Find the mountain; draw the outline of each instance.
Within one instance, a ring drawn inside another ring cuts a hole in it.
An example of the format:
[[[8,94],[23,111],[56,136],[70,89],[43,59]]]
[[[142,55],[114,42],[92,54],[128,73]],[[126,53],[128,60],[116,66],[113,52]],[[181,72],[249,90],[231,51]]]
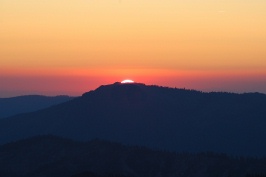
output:
[[[21,96],[9,98],[0,98],[0,119],[22,113],[31,112],[39,110],[58,104],[71,100],[72,98],[68,96],[61,96],[51,97],[36,95],[28,95],[26,96]]]
[[[43,176],[56,177],[156,177],[172,177],[176,176],[185,177],[241,177],[248,177],[248,174],[252,175],[260,174],[260,177],[265,177],[261,175],[266,173],[266,159],[244,158],[235,158],[227,156],[223,154],[203,153],[196,154],[167,152],[151,150],[143,147],[133,146],[125,146],[118,143],[113,143],[100,140],[94,140],[87,142],[79,142],[52,136],[40,136],[0,146],[0,172],[1,176],[16,177],[39,177]]]
[[[266,95],[257,93],[233,94],[235,93],[207,93],[191,90],[179,89],[154,86],[149,86],[137,83],[131,84],[126,84],[114,83],[114,84],[102,86],[79,97],[67,102],[42,110],[36,112],[19,115],[0,120],[0,142],[1,144],[33,136],[49,134],[55,135],[76,140],[89,140],[97,138],[132,145],[137,145],[149,147],[154,149],[167,150],[178,152],[203,152],[210,151],[235,155],[254,156],[266,156]]]

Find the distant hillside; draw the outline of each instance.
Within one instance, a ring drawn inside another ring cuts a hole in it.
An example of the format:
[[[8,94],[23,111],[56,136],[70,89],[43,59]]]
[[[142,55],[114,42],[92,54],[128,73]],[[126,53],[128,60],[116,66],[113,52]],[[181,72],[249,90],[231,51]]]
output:
[[[26,96],[21,96],[9,98],[0,98],[0,119],[3,118],[16,115],[17,114],[35,111],[42,109],[71,100],[72,98],[68,96],[61,96],[51,97],[36,95],[30,95]]]
[[[223,154],[203,153],[197,154],[179,153],[175,153],[151,150],[143,147],[131,146],[124,146],[120,144],[97,140],[83,143],[51,136],[41,136],[21,141],[0,146],[0,175],[7,177],[39,177],[43,176],[56,177],[173,177],[177,176],[184,177],[246,177],[252,174],[266,174],[266,159],[237,158],[229,157]]]
[[[212,152],[249,156],[266,156],[266,95],[257,93],[236,94],[230,93],[206,93],[190,90],[169,88],[156,86],[149,86],[142,84],[124,84],[116,83],[110,85],[102,86],[79,97],[67,102],[42,110],[36,112],[19,115],[0,120],[0,143],[6,143],[12,141],[37,135],[50,134],[77,140],[90,140],[96,138],[119,142],[124,144],[144,146],[159,149],[181,152],[199,152],[214,151]]]

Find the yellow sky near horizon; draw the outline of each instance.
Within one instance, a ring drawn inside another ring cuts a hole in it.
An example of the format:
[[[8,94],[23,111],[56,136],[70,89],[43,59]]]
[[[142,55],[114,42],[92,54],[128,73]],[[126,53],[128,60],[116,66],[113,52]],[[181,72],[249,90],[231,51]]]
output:
[[[158,70],[161,74],[170,72],[193,72],[197,71],[204,72],[219,72],[234,71],[246,73],[266,72],[266,0],[260,0],[149,0],[55,0],[51,1],[43,0],[0,0],[0,75],[16,71],[22,74],[36,70],[40,70],[56,74],[60,71],[64,72],[77,73],[85,70],[87,75],[93,75],[95,70],[112,70],[116,73],[122,69],[127,70],[129,76],[134,75],[133,71],[139,70],[145,75],[144,70]],[[125,70],[120,75],[126,75]]]

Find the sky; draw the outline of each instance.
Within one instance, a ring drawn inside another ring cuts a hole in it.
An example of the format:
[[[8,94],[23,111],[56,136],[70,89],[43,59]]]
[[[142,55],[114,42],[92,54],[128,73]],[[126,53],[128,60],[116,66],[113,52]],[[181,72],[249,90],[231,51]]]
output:
[[[67,95],[78,96],[101,85],[109,84],[126,79],[130,79],[141,83],[199,90],[203,91],[250,92],[259,92],[266,93],[266,0],[260,0],[74,0],[0,0],[0,97],[7,97],[31,94],[56,95]]]

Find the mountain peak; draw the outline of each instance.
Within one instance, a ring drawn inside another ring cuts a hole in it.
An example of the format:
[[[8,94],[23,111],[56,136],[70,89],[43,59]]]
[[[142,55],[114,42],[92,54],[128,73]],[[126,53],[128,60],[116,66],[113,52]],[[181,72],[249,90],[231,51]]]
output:
[[[143,87],[147,86],[143,83],[139,83],[135,82],[131,83],[127,83],[115,82],[115,83],[107,85],[103,85],[96,89],[96,90],[104,88],[114,88],[112,89],[117,88],[134,88],[139,87]]]
[[[115,83],[107,85],[103,85],[99,87],[93,91],[88,92],[82,95],[84,97],[94,97],[94,96],[98,98],[98,102],[100,100],[107,102],[111,101],[127,103],[134,103],[144,101],[148,93],[147,89],[149,87],[142,83],[125,83],[115,82]]]
[[[145,88],[146,86],[145,84],[141,83],[128,83],[114,82],[116,83],[106,85],[102,85],[93,91],[88,92],[83,94],[82,96],[85,96],[91,93],[92,92],[104,93],[107,92],[113,92],[111,93],[118,92],[124,93],[126,92],[137,91],[137,90],[139,91]]]

